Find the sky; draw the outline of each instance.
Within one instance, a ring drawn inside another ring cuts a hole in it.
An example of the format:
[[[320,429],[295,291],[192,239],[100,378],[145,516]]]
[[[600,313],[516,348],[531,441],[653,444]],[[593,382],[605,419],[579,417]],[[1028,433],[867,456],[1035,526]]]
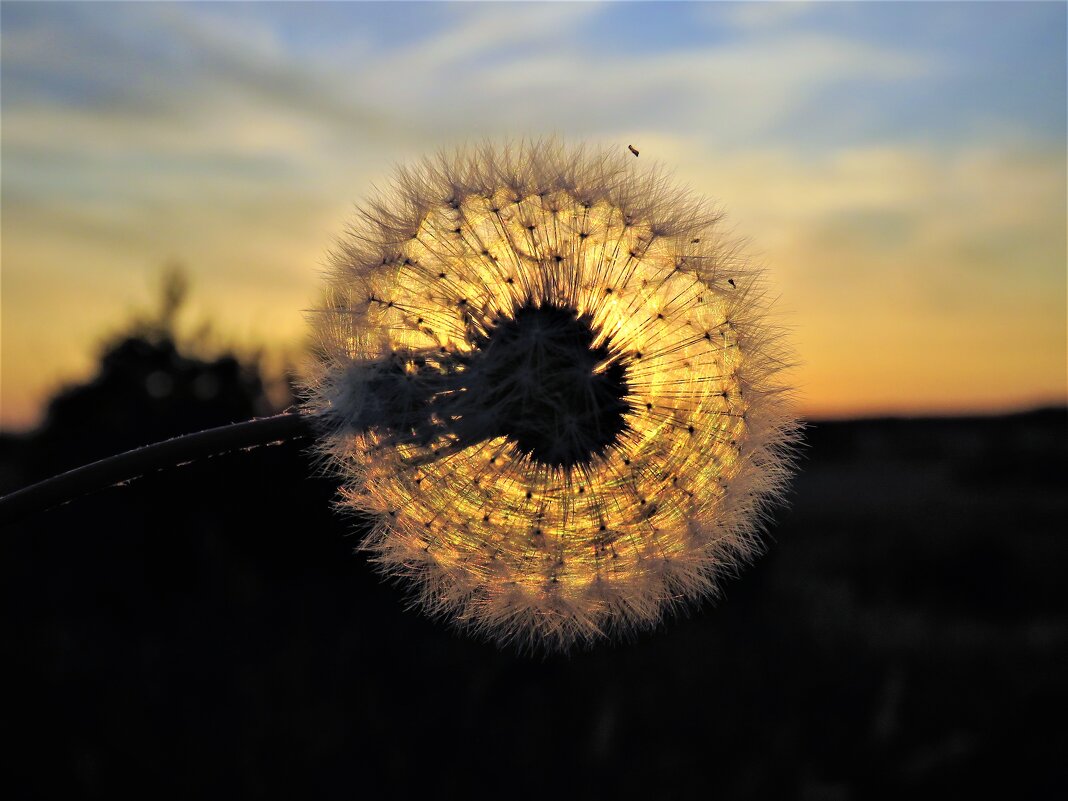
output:
[[[95,3],[2,2],[0,20],[0,428],[14,430],[35,424],[50,393],[91,375],[102,342],[136,312],[152,306],[164,265],[182,265],[193,291],[183,323],[190,331],[209,321],[217,341],[243,348],[265,347],[277,362],[298,361],[306,342],[304,310],[317,305],[327,253],[362,199],[387,183],[395,166],[464,142],[546,135],[622,148],[631,144],[700,193],[716,199],[777,292],[779,320],[793,331],[801,412],[809,418],[999,412],[1068,401],[1066,249],[1066,3]]]

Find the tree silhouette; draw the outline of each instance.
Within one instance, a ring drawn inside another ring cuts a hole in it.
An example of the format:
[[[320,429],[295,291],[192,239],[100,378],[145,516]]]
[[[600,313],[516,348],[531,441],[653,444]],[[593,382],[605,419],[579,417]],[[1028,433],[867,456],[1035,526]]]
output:
[[[6,484],[4,490],[144,444],[277,411],[265,391],[265,382],[258,360],[228,351],[206,354],[202,342],[180,336],[177,323],[189,297],[190,280],[182,268],[170,267],[163,272],[157,309],[149,313],[135,316],[103,345],[96,373],[88,381],[64,388],[49,401],[41,427],[28,438],[7,438],[8,446],[21,450],[19,479]]]

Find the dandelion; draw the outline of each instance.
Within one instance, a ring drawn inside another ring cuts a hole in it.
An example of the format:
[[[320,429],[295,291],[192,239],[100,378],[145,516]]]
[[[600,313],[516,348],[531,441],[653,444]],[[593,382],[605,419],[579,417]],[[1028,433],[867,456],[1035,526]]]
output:
[[[391,190],[368,203],[332,256],[325,301],[310,317],[321,357],[306,386],[306,410],[319,421],[321,451],[344,478],[340,506],[369,514],[374,525],[362,544],[384,573],[408,582],[419,605],[493,639],[560,648],[654,625],[668,610],[717,594],[719,580],[755,555],[768,510],[784,491],[797,429],[781,374],[786,362],[780,331],[767,321],[769,304],[760,274],[721,229],[721,213],[629,155],[544,141],[496,149],[487,145],[443,155],[400,171]]]

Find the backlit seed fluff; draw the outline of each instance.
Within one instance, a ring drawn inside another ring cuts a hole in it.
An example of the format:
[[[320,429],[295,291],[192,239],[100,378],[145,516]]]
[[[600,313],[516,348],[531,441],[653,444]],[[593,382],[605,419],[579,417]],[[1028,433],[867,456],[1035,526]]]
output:
[[[720,213],[655,170],[646,169],[625,149],[573,148],[551,141],[462,149],[399,171],[393,186],[365,206],[333,254],[324,303],[311,314],[319,359],[306,387],[307,406],[323,423],[322,449],[345,478],[340,504],[370,514],[374,525],[363,545],[385,573],[408,581],[420,606],[497,640],[556,649],[656,624],[666,610],[716,594],[719,580],[754,555],[769,506],[780,498],[789,475],[797,428],[781,373],[787,364],[780,331],[767,321],[768,303],[760,274],[720,230]]]

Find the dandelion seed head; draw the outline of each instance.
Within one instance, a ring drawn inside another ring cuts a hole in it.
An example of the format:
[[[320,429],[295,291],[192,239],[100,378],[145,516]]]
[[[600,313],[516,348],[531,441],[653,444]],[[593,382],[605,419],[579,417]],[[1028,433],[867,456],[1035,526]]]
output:
[[[323,450],[345,478],[340,504],[371,514],[375,525],[363,544],[385,573],[409,581],[419,605],[499,640],[557,648],[655,624],[669,609],[716,594],[720,578],[754,555],[769,510],[785,488],[797,429],[781,372],[788,364],[780,330],[770,323],[761,274],[722,231],[719,211],[627,154],[544,141],[463,149],[400,170],[392,188],[367,204],[333,254],[325,302],[312,315],[321,360],[306,387],[309,407],[324,422]]]

